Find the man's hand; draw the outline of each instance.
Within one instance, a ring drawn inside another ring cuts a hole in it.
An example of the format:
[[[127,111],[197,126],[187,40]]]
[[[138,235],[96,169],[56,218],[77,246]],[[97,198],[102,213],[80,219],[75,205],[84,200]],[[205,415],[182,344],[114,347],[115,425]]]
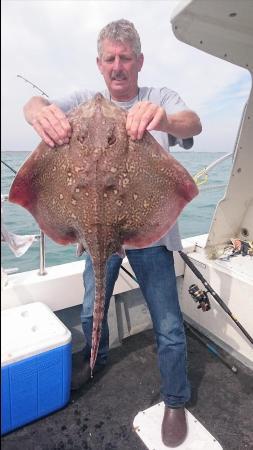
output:
[[[126,128],[129,135],[132,139],[141,139],[146,129],[149,131],[153,130],[164,131],[166,132],[168,128],[168,117],[164,109],[157,105],[147,101],[143,101],[136,104],[129,110],[126,123]]]
[[[52,147],[56,144],[61,145],[65,143],[68,143],[72,133],[71,127],[69,122],[63,111],[54,104],[50,104],[49,101],[41,96],[34,96],[24,105],[24,115],[26,120],[35,130],[46,144]]]
[[[149,131],[154,130],[161,131],[172,135],[179,138],[186,139],[195,136],[201,132],[202,128],[200,120],[197,114],[190,110],[181,111],[171,114],[167,114],[164,108],[162,107],[147,101],[143,101],[135,104],[128,112],[126,124],[126,129],[129,136],[133,139],[141,139],[146,129]]]
[[[72,132],[70,124],[67,118],[60,108],[53,104],[51,104],[42,107],[33,117],[31,121],[31,124],[35,130],[39,135],[49,146],[54,147],[55,144],[62,145],[68,143]]]

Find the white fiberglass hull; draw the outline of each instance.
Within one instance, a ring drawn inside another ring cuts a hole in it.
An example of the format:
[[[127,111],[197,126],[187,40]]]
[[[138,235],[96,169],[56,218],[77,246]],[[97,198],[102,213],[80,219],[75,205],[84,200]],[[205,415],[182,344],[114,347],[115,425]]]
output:
[[[64,314],[65,322],[73,332],[73,326],[78,328],[79,338],[82,342],[82,333],[79,319],[79,315],[84,291],[82,277],[85,261],[80,261],[46,268],[47,274],[43,276],[38,275],[38,270],[9,275],[7,285],[2,288],[2,309],[38,301],[46,304],[58,314]],[[249,266],[252,262],[250,257],[237,257],[229,262],[213,261],[208,260],[204,253],[204,247],[207,235],[204,235],[183,240],[183,247],[199,270],[249,333],[252,334],[253,324],[253,281],[247,273],[251,270]],[[210,295],[211,310],[207,312],[202,312],[193,301],[188,291],[190,285],[194,283],[204,290],[202,284],[185,264],[179,254],[175,252],[175,263],[181,307],[186,320],[213,339],[237,358],[247,365],[253,367],[253,350],[246,338],[230,318]],[[109,313],[110,331],[110,346],[117,346],[126,337],[152,327],[150,317],[137,283],[122,270],[115,286],[114,294],[111,304]],[[126,258],[123,265],[131,272],[132,271]],[[73,315],[77,307],[78,315],[73,324]],[[74,348],[80,346],[80,342],[74,342]]]

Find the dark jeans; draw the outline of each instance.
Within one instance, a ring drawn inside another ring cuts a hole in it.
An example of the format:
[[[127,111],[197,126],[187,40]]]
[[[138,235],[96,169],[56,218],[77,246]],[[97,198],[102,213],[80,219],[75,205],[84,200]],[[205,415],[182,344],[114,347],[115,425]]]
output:
[[[162,384],[161,389],[164,401],[167,406],[182,406],[190,399],[190,389],[187,377],[186,366],[186,341],[182,316],[178,300],[174,265],[173,252],[169,251],[163,246],[142,249],[126,250],[126,255],[138,281],[141,290],[147,303],[151,315],[157,346],[158,358]],[[97,364],[105,364],[107,359],[109,347],[109,332],[107,320],[107,316],[110,300],[119,272],[122,259],[117,255],[112,255],[107,263],[106,295],[105,302],[105,315],[103,321],[102,332],[97,360]],[[84,274],[85,293],[81,318],[83,329],[87,342],[85,350],[85,357],[90,358],[91,340],[95,291],[94,273],[90,256],[88,254]]]

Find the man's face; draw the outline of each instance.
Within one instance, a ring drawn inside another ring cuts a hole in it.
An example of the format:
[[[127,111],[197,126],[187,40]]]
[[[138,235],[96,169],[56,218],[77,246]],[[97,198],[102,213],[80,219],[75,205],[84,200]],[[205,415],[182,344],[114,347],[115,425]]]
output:
[[[141,69],[143,64],[143,55],[141,54],[137,57],[129,43],[124,43],[117,41],[113,41],[106,39],[102,43],[102,56],[97,58],[97,63],[100,71],[103,76],[108,89],[111,95],[114,100],[122,101],[129,100],[137,94],[137,89],[138,73]]]

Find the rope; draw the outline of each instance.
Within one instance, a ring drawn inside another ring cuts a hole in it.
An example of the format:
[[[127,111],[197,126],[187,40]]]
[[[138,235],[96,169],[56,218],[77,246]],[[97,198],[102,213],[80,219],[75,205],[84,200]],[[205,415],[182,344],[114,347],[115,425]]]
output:
[[[225,155],[224,155],[213,162],[208,166],[203,169],[202,169],[193,176],[193,178],[197,186],[199,186],[206,183],[208,180],[208,172],[212,169],[217,165],[224,161],[226,159],[233,155],[233,153],[229,153]]]

